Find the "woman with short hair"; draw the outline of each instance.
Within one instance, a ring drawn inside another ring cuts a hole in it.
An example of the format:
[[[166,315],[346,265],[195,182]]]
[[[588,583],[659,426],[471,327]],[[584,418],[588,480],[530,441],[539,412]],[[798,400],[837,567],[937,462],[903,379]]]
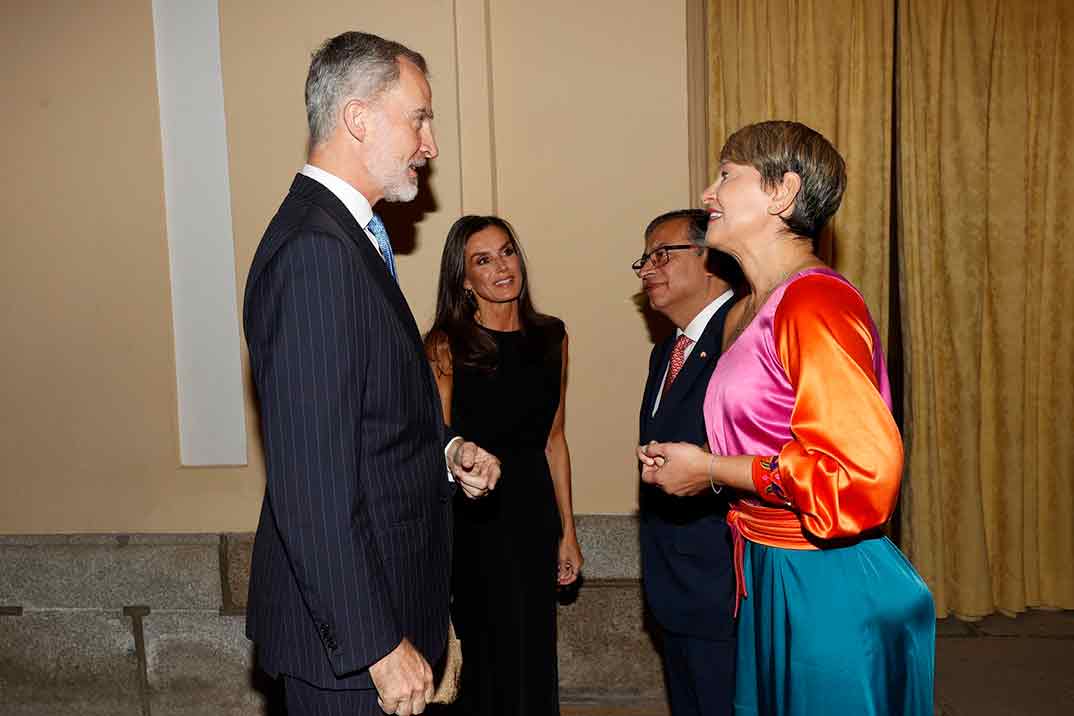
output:
[[[733,488],[737,496],[727,517],[734,533],[739,586],[736,713],[781,716],[840,714],[923,716],[932,713],[935,616],[931,595],[912,565],[880,531],[895,509],[903,464],[903,445],[891,411],[891,396],[881,342],[862,295],[846,278],[824,265],[815,252],[815,242],[840,203],[846,184],[845,161],[821,134],[797,122],[765,122],[738,129],[722,148],[718,179],[702,196],[710,217],[705,243],[736,258],[752,292],[728,314],[724,351],[711,378],[704,405],[709,451],[679,442],[638,447],[645,480],[660,483],[663,471],[684,471],[708,477],[714,490]]]

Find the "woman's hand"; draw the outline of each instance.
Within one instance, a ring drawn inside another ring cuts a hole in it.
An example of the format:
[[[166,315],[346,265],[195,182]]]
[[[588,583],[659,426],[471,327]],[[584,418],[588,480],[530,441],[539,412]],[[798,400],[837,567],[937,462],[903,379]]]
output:
[[[695,445],[687,443],[658,443],[654,442],[637,447],[637,455],[642,467],[641,478],[644,482],[655,485],[668,494],[678,496],[696,495],[710,488],[709,479],[709,467],[710,453]]]
[[[580,547],[575,536],[562,537],[559,545],[558,556],[557,584],[561,586],[570,585],[576,581],[580,573],[583,561]]]

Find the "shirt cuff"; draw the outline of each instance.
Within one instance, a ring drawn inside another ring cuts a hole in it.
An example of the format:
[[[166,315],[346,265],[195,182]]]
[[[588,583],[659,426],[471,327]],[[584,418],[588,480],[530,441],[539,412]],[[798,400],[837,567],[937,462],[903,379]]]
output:
[[[454,483],[455,481],[450,469],[450,461],[448,456],[456,444],[457,441],[461,441],[464,439],[460,436],[456,436],[450,440],[444,450],[445,460],[445,464],[447,468],[447,473],[448,481]]]

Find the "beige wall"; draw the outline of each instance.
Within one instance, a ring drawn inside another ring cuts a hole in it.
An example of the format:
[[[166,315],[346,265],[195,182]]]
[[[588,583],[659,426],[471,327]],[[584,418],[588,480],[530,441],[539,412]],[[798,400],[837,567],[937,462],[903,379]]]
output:
[[[305,133],[301,89],[310,50],[325,37],[351,27],[380,33],[421,49],[431,64],[440,153],[429,184],[433,201],[406,210],[417,222],[413,249],[398,261],[404,290],[423,328],[431,321],[440,248],[448,227],[461,211],[497,211],[515,223],[528,254],[538,307],[565,318],[572,341],[567,430],[574,458],[576,511],[624,513],[635,509],[634,445],[637,410],[650,343],[630,298],[638,286],[627,266],[641,248],[640,230],[655,213],[690,203],[687,159],[685,9],[643,2],[480,0],[363,3],[360,10],[340,0],[242,2],[220,1],[223,70],[239,295],[258,239],[303,158]],[[0,304],[4,333],[0,381],[0,533],[250,530],[255,526],[263,484],[255,415],[249,412],[251,464],[245,468],[179,468],[171,308],[150,0],[113,0],[82,16],[57,0],[5,8],[0,38],[3,155],[6,159],[0,252]],[[396,211],[397,227],[411,223]]]

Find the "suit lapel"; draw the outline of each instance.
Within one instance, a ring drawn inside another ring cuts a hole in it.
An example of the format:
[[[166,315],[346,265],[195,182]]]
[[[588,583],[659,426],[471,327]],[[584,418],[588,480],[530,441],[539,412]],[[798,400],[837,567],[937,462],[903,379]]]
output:
[[[734,302],[733,298],[719,308],[710,320],[700,338],[691,351],[678,375],[668,391],[661,399],[659,408],[653,419],[656,424],[672,411],[666,408],[677,404],[702,375],[706,375],[705,366],[713,364],[718,360],[722,351],[722,336],[727,314]],[[658,370],[661,376],[669,359],[669,355],[662,360]]]
[[[404,328],[414,347],[422,358],[423,364],[425,355],[423,342],[412,312],[396,280],[391,277],[384,261],[354,217],[342,202],[329,190],[318,182],[300,174],[296,178],[292,188],[308,195],[310,199],[332,217],[357,248],[359,254],[369,267],[369,273],[388,301]],[[425,373],[430,389],[429,394],[437,403],[436,410],[439,417],[439,391],[430,367],[426,362]],[[440,432],[443,439],[444,427],[440,421]]]
[[[332,217],[343,230],[347,237],[354,243],[363,259],[369,267],[369,273],[384,295],[419,350],[423,351],[421,337],[409,306],[397,283],[388,272],[384,261],[352,214],[336,196],[321,184],[303,175],[297,175],[296,183],[303,182],[305,191],[309,191],[312,200]]]
[[[648,434],[653,420],[653,405],[664,375],[664,370],[667,365],[674,342],[674,335],[661,343],[657,359],[652,362],[643,395],[641,414],[641,434],[642,440]]]

